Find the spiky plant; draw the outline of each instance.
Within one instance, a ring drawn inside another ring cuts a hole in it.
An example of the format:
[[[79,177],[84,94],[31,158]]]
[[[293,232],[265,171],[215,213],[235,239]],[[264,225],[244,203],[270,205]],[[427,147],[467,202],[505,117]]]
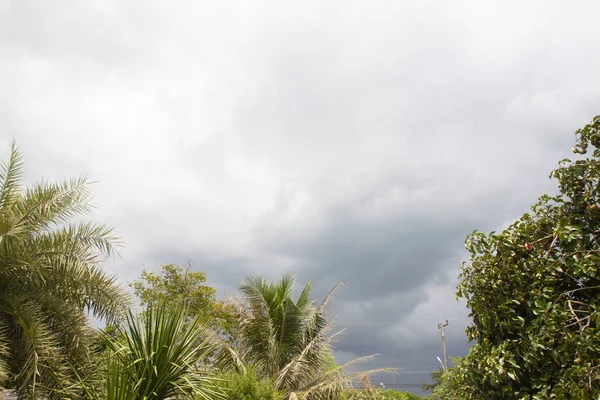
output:
[[[243,299],[239,304],[239,340],[233,345],[222,344],[221,362],[233,368],[242,369],[249,364],[255,366],[259,377],[266,377],[275,382],[276,389],[290,395],[295,392],[304,399],[331,399],[357,375],[349,371],[352,365],[372,358],[366,357],[357,359],[341,366],[332,365],[332,345],[337,333],[332,332],[324,310],[340,284],[336,285],[318,306],[310,297],[311,287],[310,281],[303,289],[295,301],[291,296],[295,283],[295,277],[287,275],[277,282],[269,282],[258,276],[247,277],[240,287]]]
[[[127,317],[125,325],[115,339],[107,334],[106,339],[109,346],[107,379],[103,398],[107,400],[132,400],[136,399],[155,400],[174,398],[218,399],[223,397],[214,380],[198,363],[213,351],[213,347],[200,320],[200,315],[191,321],[187,319],[188,312],[181,306],[161,307],[149,307],[144,313],[135,316],[130,312]]]
[[[110,228],[103,225],[86,222],[73,223],[75,218],[90,211],[88,183],[85,177],[57,183],[43,181],[28,188],[22,186],[22,157],[13,142],[9,158],[0,168],[0,349],[0,375],[7,375],[15,386],[19,398],[31,397],[60,398],[76,394],[73,370],[78,370],[84,375],[88,363],[92,333],[85,315],[89,312],[97,318],[113,319],[128,301],[127,295],[116,283],[115,278],[104,273],[98,265],[105,257],[114,253],[117,239]]]

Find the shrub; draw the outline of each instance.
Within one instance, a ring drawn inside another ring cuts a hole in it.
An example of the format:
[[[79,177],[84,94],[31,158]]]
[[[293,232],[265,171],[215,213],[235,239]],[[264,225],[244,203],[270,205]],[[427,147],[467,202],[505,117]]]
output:
[[[423,399],[423,397],[410,393],[394,390],[388,390],[369,388],[364,389],[351,389],[345,391],[342,397],[343,400],[416,400]]]
[[[218,375],[218,385],[222,388],[226,395],[228,400],[282,400],[284,395],[276,390],[273,383],[268,378],[258,379],[256,372],[253,368],[248,368],[245,372],[227,371],[223,372]]]

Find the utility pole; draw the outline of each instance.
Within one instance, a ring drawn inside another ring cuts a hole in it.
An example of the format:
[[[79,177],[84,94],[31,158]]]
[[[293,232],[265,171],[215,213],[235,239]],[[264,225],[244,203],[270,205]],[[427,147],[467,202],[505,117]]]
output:
[[[444,331],[444,327],[448,326],[448,320],[446,320],[445,323],[438,323],[438,329],[440,329],[441,333],[442,345],[443,349],[444,363],[445,371],[448,371],[448,361],[447,357],[446,344]]]

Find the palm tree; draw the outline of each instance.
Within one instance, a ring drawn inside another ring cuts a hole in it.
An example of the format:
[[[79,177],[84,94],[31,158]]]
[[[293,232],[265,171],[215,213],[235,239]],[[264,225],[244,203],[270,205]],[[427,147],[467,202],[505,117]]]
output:
[[[297,394],[306,399],[327,399],[332,398],[355,377],[362,373],[348,373],[353,364],[372,358],[364,357],[338,367],[332,356],[332,346],[334,339],[339,332],[333,333],[326,318],[325,309],[333,294],[340,285],[336,285],[318,306],[310,297],[311,283],[307,283],[295,301],[291,298],[296,278],[286,274],[279,282],[272,283],[265,280],[260,276],[247,277],[240,287],[244,300],[238,303],[239,312],[239,340],[232,345],[222,345],[224,350],[221,356],[221,361],[224,365],[243,370],[248,365],[255,365],[259,377],[270,378],[278,389],[290,396]],[[366,373],[391,370],[383,369]]]
[[[169,398],[192,398],[209,400],[223,397],[213,378],[198,365],[199,360],[205,359],[210,352],[214,349],[204,327],[201,323],[202,315],[197,315],[191,322],[187,317],[189,312],[183,307],[179,305],[168,307],[163,306],[151,307],[137,317],[130,312],[127,316],[126,324],[115,338],[109,335],[105,336],[109,346],[108,359],[108,370],[102,398],[108,400],[161,400]]]
[[[104,273],[98,265],[105,257],[114,253],[117,239],[110,228],[103,225],[86,222],[71,222],[77,217],[90,211],[90,197],[86,177],[55,183],[43,181],[28,188],[22,187],[22,157],[13,142],[9,159],[0,166],[0,349],[0,376],[8,375],[16,388],[19,398],[43,396],[50,399],[67,397],[74,389],[74,369],[85,375],[85,368],[90,365],[90,345],[93,334],[87,320],[88,312],[98,318],[112,320],[128,303],[128,296],[116,283],[115,278]]]

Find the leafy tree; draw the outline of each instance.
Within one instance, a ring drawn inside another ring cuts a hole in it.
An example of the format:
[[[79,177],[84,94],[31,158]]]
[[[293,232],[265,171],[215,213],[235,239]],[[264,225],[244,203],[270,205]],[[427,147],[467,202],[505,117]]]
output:
[[[73,370],[77,369],[84,374],[89,365],[89,356],[93,333],[87,322],[86,314],[90,312],[97,318],[114,319],[128,302],[127,294],[115,283],[115,278],[104,273],[99,267],[99,262],[115,251],[116,238],[111,229],[103,225],[86,222],[71,222],[77,217],[90,211],[88,184],[85,177],[57,183],[43,181],[28,188],[22,186],[22,161],[20,153],[13,142],[10,156],[0,169],[0,377],[8,375],[20,398],[42,396],[49,399],[63,397],[70,391],[75,380]]]
[[[474,324],[467,329],[468,338],[477,342],[456,369],[453,382],[463,388],[459,398],[481,399],[496,398],[521,398],[544,399],[549,397],[588,399],[600,397],[600,246],[598,242],[600,235],[600,116],[596,116],[591,123],[576,131],[577,142],[572,151],[583,156],[591,149],[591,155],[572,161],[565,158],[549,176],[558,180],[559,195],[553,196],[543,195],[530,211],[502,232],[486,234],[475,232],[468,236],[466,246],[471,254],[470,261],[463,264],[457,294],[465,298]]]
[[[294,393],[305,399],[333,399],[355,374],[346,374],[348,367],[354,363],[368,358],[362,358],[341,366],[332,365],[331,348],[334,337],[326,319],[325,308],[333,293],[339,285],[334,288],[319,306],[310,298],[311,284],[309,283],[302,289],[296,300],[291,299],[296,278],[287,275],[277,282],[269,282],[258,276],[246,277],[240,288],[243,298],[238,307],[240,340],[230,346],[225,345],[221,361],[226,365],[242,371],[248,366],[254,366],[260,378],[267,378],[275,382],[275,388],[290,396]]]
[[[212,287],[205,284],[207,275],[198,271],[190,271],[190,265],[185,269],[173,264],[161,265],[158,272],[150,272],[144,269],[140,278],[130,283],[136,296],[140,299],[142,305],[149,306],[160,304],[182,304],[188,311],[190,317],[199,317],[201,322],[205,323],[225,335],[231,335],[234,317],[232,307],[224,302],[216,300],[216,290]]]
[[[159,272],[150,272],[144,269],[140,279],[134,281],[129,285],[133,288],[136,295],[141,301],[142,305],[148,306],[158,304],[181,303],[187,307],[190,314],[200,315],[204,318],[211,313],[215,299],[216,292],[214,288],[203,284],[206,282],[206,276],[203,272],[189,271],[189,266],[185,269],[173,264],[159,266]]]

